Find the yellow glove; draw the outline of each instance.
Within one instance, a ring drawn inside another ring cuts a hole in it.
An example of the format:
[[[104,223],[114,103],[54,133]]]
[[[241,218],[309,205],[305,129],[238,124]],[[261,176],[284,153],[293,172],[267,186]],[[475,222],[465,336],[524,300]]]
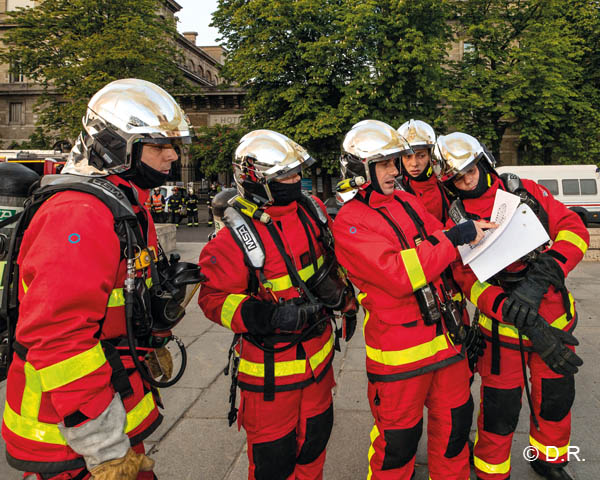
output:
[[[107,461],[90,470],[92,480],[136,480],[140,471],[151,471],[154,466],[154,460],[143,454],[134,452],[130,447],[125,457]]]

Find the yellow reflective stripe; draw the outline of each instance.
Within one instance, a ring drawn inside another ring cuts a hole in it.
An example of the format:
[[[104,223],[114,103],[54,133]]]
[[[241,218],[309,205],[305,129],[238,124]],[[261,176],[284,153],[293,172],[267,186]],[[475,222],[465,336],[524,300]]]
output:
[[[93,372],[106,363],[106,358],[100,343],[88,350],[62,361],[47,367],[40,369],[38,372],[42,387],[44,392],[54,390],[79,379]]]
[[[27,285],[22,278],[22,286],[25,294],[26,293],[27,293],[29,287]]]
[[[498,322],[498,331],[500,335],[516,339],[519,339],[518,329],[512,325]],[[567,318],[567,314],[565,313],[553,321],[550,325],[555,328],[563,331],[570,321]],[[480,312],[479,320],[479,324],[484,328],[491,332],[493,320],[489,317],[481,313]],[[571,317],[575,315],[574,297],[569,293]],[[523,340],[528,340],[527,336],[523,334]]]
[[[306,373],[306,360],[295,360],[293,361],[289,361],[275,362],[275,375],[276,377],[293,375]],[[264,364],[252,362],[241,358],[239,366],[239,372],[256,377],[264,377]]]
[[[367,356],[374,361],[385,365],[398,366],[416,362],[430,357],[445,349],[449,346],[445,335],[443,334],[426,343],[407,348],[407,349],[396,351],[384,351],[366,345]]]
[[[554,243],[561,241],[566,241],[573,244],[581,250],[584,255],[588,248],[588,244],[578,235],[573,232],[566,230],[562,230],[558,232],[558,233],[554,241]]]
[[[329,339],[323,347],[315,354],[309,358],[309,360],[312,370],[315,371],[319,366],[327,357],[332,350],[334,342],[334,337],[333,332]]]
[[[273,279],[267,279],[267,282],[263,284],[265,287],[269,287],[272,291],[283,291],[293,287],[293,284],[289,275],[284,276]],[[315,274],[314,266],[312,264],[298,271],[300,277],[303,281],[307,280]],[[320,256],[317,260],[317,265],[319,269],[322,266],[324,262],[323,256]]]
[[[109,297],[107,307],[120,307],[125,305],[125,299],[124,295],[123,288],[117,288],[113,289]],[[149,289],[152,285],[152,278],[146,279],[146,284]]]
[[[4,423],[12,432],[19,436],[29,440],[60,445],[67,445],[66,441],[59,430],[57,425],[40,422],[35,419],[31,419],[14,412],[6,401],[4,413]],[[129,433],[141,424],[152,412],[156,406],[151,392],[148,392],[143,398],[127,415],[125,433]]]
[[[21,412],[23,416],[32,419],[37,420],[41,403],[42,391],[42,386],[39,375],[35,368],[27,361],[24,366],[25,380],[25,385],[22,397],[21,406]]]
[[[40,422],[34,419],[27,418],[18,414],[12,410],[6,401],[3,418],[4,423],[7,428],[18,436],[34,441],[67,446],[67,443],[56,425]]]
[[[486,473],[491,474],[507,474],[510,470],[510,462],[511,458],[510,454],[507,460],[499,464],[491,464],[483,461],[483,460],[476,456],[473,457],[474,462],[474,466],[479,470]]]
[[[367,480],[370,480],[372,477],[372,473],[370,461],[375,452],[374,446],[373,446],[375,441],[378,437],[380,434],[378,428],[376,424],[375,423],[370,433],[370,438],[371,442],[370,447],[368,453],[368,458],[369,468],[368,473]]]
[[[125,429],[125,433],[129,433],[141,424],[150,414],[154,410],[155,406],[155,402],[152,393],[148,392],[136,406],[132,410],[127,413],[127,420]]]
[[[6,265],[6,261],[0,261],[0,290],[4,289],[3,288],[3,286],[2,279],[3,281],[4,270]]]
[[[492,285],[486,282],[482,283],[483,282],[476,281],[472,286],[470,294],[470,301],[477,307],[478,303],[477,303],[480,296],[485,290],[491,286]]]
[[[231,329],[231,324],[236,311],[241,302],[248,298],[248,295],[240,294],[229,294],[222,306],[221,313],[221,324],[227,328]]]
[[[534,447],[540,452],[544,454],[547,457],[551,456],[553,458],[555,457],[557,451],[559,457],[563,455],[567,454],[569,445],[570,443],[564,446],[560,447],[556,447],[554,446],[550,447],[552,450],[550,455],[548,452],[548,447],[536,441],[531,435],[529,436],[530,444]]]
[[[357,299],[359,303],[363,308],[365,313],[365,315],[363,323],[363,337],[364,335],[364,331],[367,323],[370,317],[370,312],[366,309],[362,303],[362,302],[367,295],[367,293],[361,292],[357,295]]]
[[[414,292],[426,285],[427,280],[415,248],[411,249],[403,250],[400,253],[412,287]]]

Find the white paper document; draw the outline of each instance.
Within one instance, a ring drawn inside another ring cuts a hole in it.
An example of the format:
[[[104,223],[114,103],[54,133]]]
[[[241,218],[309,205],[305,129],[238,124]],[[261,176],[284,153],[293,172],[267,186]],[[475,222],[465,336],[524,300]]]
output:
[[[528,205],[520,204],[520,197],[498,189],[490,221],[500,225],[497,229],[488,231],[482,241],[474,247],[467,245],[459,247],[459,251],[464,264],[469,264],[479,281],[484,282],[496,273],[536,248],[550,240],[548,234],[535,214]]]

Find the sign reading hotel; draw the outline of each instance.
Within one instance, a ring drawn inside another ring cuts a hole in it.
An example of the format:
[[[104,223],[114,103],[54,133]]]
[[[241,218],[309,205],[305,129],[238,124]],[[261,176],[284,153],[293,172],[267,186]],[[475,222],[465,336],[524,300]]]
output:
[[[223,125],[227,125],[234,126],[239,125],[241,120],[242,114],[225,114],[221,115],[209,115],[209,126],[214,126],[218,124]]]

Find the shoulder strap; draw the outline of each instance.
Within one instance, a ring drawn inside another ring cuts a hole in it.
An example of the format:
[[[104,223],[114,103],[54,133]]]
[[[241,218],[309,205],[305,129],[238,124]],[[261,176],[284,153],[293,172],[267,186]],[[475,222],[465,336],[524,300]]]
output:
[[[227,226],[235,241],[243,252],[246,265],[255,270],[262,270],[265,263],[265,249],[261,239],[252,221],[235,207],[230,206],[226,208],[223,218],[223,223]]]

